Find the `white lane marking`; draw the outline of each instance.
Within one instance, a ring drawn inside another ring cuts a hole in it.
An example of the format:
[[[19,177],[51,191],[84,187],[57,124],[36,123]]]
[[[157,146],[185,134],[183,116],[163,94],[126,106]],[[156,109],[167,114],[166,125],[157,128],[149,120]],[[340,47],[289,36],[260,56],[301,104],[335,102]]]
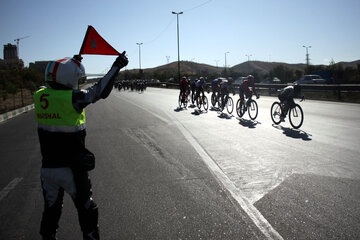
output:
[[[159,115],[142,106],[128,100],[124,98],[119,95],[118,96],[117,94],[113,96],[117,97],[122,99],[120,100],[123,100],[129,103],[134,105],[139,108],[149,113],[163,121],[163,122],[168,123],[169,121],[170,120],[166,119]]]
[[[14,189],[19,182],[22,181],[23,178],[16,178],[14,179],[6,186],[0,191],[0,201],[13,189]]]
[[[226,175],[213,159],[208,155],[204,148],[200,145],[186,128],[174,117],[170,114],[164,111],[164,112],[178,128],[187,140],[194,148],[202,158],[209,168],[213,173],[230,193],[234,199],[238,202],[241,207],[247,214],[253,222],[265,236],[269,239],[274,239],[283,240],[282,236],[277,232],[259,211],[252,205],[248,199],[244,197],[245,195],[241,190],[237,188],[234,184]],[[119,96],[114,95],[144,110],[158,118],[163,121],[167,123],[170,121],[149,110],[141,106],[127,100]]]
[[[202,158],[209,168],[220,181],[247,214],[254,223],[260,230],[268,239],[276,239],[283,240],[282,236],[277,232],[265,218],[250,202],[247,198],[243,197],[246,195],[240,190],[234,184],[226,175],[219,166],[208,154],[205,150],[196,140],[187,129],[183,126],[181,122],[166,113],[173,121],[180,131],[184,136],[187,140],[194,148]]]

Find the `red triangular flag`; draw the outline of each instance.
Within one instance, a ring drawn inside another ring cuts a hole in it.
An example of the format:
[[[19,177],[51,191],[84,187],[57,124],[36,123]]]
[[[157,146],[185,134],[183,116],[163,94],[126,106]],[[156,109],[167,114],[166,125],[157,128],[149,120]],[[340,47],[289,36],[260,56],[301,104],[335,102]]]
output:
[[[82,46],[79,55],[86,54],[108,55],[120,55],[120,53],[116,50],[102,38],[94,28],[90,25],[89,24]]]

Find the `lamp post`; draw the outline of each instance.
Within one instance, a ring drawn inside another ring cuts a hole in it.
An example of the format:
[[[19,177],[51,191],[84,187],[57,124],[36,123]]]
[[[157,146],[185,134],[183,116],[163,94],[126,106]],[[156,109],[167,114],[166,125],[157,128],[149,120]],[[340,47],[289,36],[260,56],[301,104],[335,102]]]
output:
[[[248,71],[251,72],[250,67],[250,57],[253,55],[249,54],[251,55],[244,55],[247,56],[248,60],[247,62],[248,64]]]
[[[176,14],[177,16],[177,37],[178,53],[178,78],[180,82],[180,57],[179,42],[179,15],[184,13],[182,12],[174,12],[173,10],[172,14]]]
[[[311,46],[307,46],[303,45],[304,48],[306,48],[306,62],[307,66],[309,66],[309,62],[310,58],[309,60],[308,48],[311,48]]]
[[[248,63],[250,61],[250,57],[253,55],[244,55],[248,57]]]
[[[227,75],[227,53],[229,53],[229,51],[225,52],[225,71]]]
[[[139,71],[141,74],[141,47],[140,46],[144,43],[136,43],[139,47]]]

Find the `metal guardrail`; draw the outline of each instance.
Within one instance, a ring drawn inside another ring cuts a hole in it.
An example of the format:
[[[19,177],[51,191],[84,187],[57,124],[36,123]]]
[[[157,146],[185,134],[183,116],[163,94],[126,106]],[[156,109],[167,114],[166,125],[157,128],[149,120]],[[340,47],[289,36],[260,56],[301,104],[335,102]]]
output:
[[[298,86],[300,86],[302,90],[324,91],[339,91],[337,90],[346,91],[360,91],[360,84],[302,84]],[[290,85],[286,84],[265,84],[257,83],[254,85],[258,88],[275,89],[280,89]],[[155,87],[175,88],[179,88],[179,84],[164,82],[161,82],[157,83],[148,83],[148,86]],[[234,84],[235,88],[239,88],[239,84]],[[210,85],[208,82],[208,86]]]
[[[317,99],[324,99],[341,101],[360,102],[360,84],[300,84],[300,95],[304,94],[306,95],[310,95],[310,93],[318,93],[316,97],[316,94],[310,98]],[[288,84],[266,84],[256,83],[255,86],[260,91],[262,95],[277,96],[278,94],[278,90],[288,86]],[[148,86],[155,87],[165,88],[178,89],[179,88],[179,84],[163,82],[157,83],[148,83]],[[355,95],[348,100],[343,98],[350,94]],[[235,89],[239,89],[239,84],[235,84]],[[324,96],[327,95],[326,97],[321,97],[320,95]],[[208,82],[208,86],[210,85]]]

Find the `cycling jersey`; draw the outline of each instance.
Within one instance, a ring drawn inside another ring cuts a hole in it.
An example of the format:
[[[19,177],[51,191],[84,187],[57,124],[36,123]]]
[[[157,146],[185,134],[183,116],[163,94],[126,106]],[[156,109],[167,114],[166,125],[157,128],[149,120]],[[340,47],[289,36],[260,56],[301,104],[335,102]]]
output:
[[[188,80],[181,79],[180,82],[180,87],[188,87],[189,85],[189,84]]]
[[[252,88],[253,91],[255,91],[255,85],[254,80],[249,80],[245,79],[240,86],[241,89],[244,90],[251,88]]]
[[[212,88],[215,89],[219,88],[219,86],[222,80],[218,78],[219,79],[214,79],[212,82]]]
[[[246,95],[246,98],[250,98],[252,95],[252,93],[256,93],[255,90],[255,85],[254,80],[251,80],[245,79],[241,84],[239,88],[239,95],[241,100],[245,99],[244,98],[244,95]]]
[[[196,88],[203,87],[205,87],[207,85],[206,82],[206,81],[201,82],[201,80],[197,80],[195,84]]]
[[[292,86],[288,86],[282,89],[281,90],[279,94],[279,98],[285,99],[286,98],[293,97],[294,95],[294,87]]]

